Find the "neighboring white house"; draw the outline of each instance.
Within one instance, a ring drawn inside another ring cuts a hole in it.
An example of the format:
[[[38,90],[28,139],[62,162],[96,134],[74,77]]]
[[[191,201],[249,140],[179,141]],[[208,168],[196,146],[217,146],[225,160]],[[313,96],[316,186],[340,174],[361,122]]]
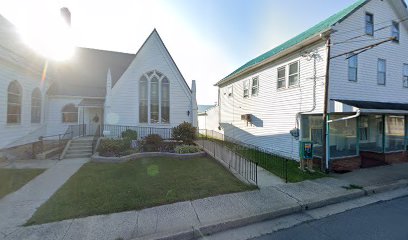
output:
[[[176,126],[185,121],[197,126],[197,111],[195,81],[193,81],[191,90],[155,29],[136,54],[132,54],[85,48],[77,48],[73,58],[65,62],[59,63],[48,61],[38,56],[23,44],[17,34],[14,26],[0,15],[0,28],[2,35],[0,42],[0,137],[0,149],[37,141],[38,137],[65,133],[69,127],[84,130],[86,135],[94,135],[99,126],[107,125],[149,127],[158,128],[170,128]],[[47,62],[48,68],[46,75],[42,76]]]
[[[198,105],[198,129],[210,129],[218,127],[218,119],[208,119],[208,116],[212,116],[215,115],[211,112],[214,108],[218,108],[217,107],[216,105]],[[211,124],[215,124],[215,126],[209,125]],[[207,114],[207,112],[210,112],[210,114]]]
[[[407,160],[408,70],[408,11],[404,0],[358,0],[354,4],[314,26],[290,40],[245,64],[216,84],[219,88],[219,110],[214,112],[214,119],[220,118],[218,124],[210,129],[217,131],[219,125],[224,133],[228,137],[261,147],[290,158],[299,159],[299,140],[312,141],[315,145],[315,155],[319,157],[324,156],[328,159],[327,166],[335,166],[340,170],[381,163]],[[327,107],[329,119],[350,118],[328,124],[326,153],[323,155],[323,118],[325,99],[327,99]],[[326,76],[328,81],[327,95],[325,94]]]

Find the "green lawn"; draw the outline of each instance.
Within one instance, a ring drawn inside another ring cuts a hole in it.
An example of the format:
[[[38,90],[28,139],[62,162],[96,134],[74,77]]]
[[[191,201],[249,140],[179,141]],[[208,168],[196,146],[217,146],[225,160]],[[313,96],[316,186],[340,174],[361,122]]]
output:
[[[44,172],[44,169],[0,169],[0,198],[4,197],[4,196],[17,190],[23,186],[35,177]]]
[[[258,150],[249,148],[235,143],[213,139],[207,139],[221,144],[223,144],[233,151],[241,155],[245,158],[251,161],[256,162],[263,168],[267,170],[277,176],[285,180],[287,174],[287,182],[300,182],[306,180],[310,180],[328,176],[322,172],[317,170],[313,173],[308,172],[304,172],[299,169],[299,163],[293,160],[288,160],[280,156],[263,152]]]
[[[197,199],[227,193],[251,190],[257,188],[242,183],[213,159],[204,157],[200,157],[190,160],[183,160],[168,158],[148,158],[136,160],[125,163],[87,163],[60,188],[46,203],[42,205],[27,223],[27,225],[44,223],[74,218],[132,210],[137,210],[154,206],[180,201]]]

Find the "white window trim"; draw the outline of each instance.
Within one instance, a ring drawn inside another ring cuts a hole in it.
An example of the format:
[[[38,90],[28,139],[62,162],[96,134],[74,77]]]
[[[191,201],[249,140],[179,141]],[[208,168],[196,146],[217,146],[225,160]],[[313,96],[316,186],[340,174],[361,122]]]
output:
[[[348,81],[353,82],[357,82],[358,80],[358,55],[349,55],[351,56],[348,60]],[[350,79],[350,69],[355,69],[356,73],[356,79],[354,80]],[[356,66],[354,67],[350,67],[350,62],[352,58],[356,58]]]
[[[364,16],[364,20],[365,26],[364,31],[367,36],[374,36],[375,32],[374,25],[375,27],[374,14],[370,13],[371,12],[366,12]],[[372,18],[372,23],[371,21],[372,29],[372,34],[368,33],[367,32],[367,23],[368,25],[367,19],[367,15],[370,15]]]
[[[387,81],[387,68],[386,59],[384,59],[378,58],[377,63],[377,84],[381,86],[385,86]],[[383,72],[380,72],[379,67],[380,62],[384,62],[384,83],[379,83],[379,74]]]
[[[258,96],[259,92],[259,76],[256,76],[252,78],[251,83],[251,96]],[[255,79],[257,80],[257,84],[255,86],[253,83]],[[256,93],[255,94],[253,93],[254,89],[256,89]]]
[[[397,31],[398,35],[398,39],[392,41],[392,42],[397,43],[399,43],[401,35],[400,25],[399,22],[395,21],[392,21],[391,30],[391,37],[393,37],[394,31],[394,24],[398,25],[397,26],[398,32]]]
[[[23,88],[21,84],[16,80],[9,82],[7,89],[7,98],[6,107],[7,105],[6,112],[6,121],[7,125],[19,125],[22,123],[23,111]],[[20,109],[20,113],[18,114],[13,114],[9,113],[9,105],[10,105],[18,106]],[[17,86],[19,89],[19,93],[10,93],[9,89],[11,84],[13,84],[13,83],[17,84]],[[17,97],[18,97],[19,101],[18,103],[12,103],[10,102],[9,95],[13,95]],[[9,116],[19,116],[19,121],[15,122],[9,122]]]
[[[243,97],[245,98],[249,98],[250,94],[249,89],[250,91],[250,84],[249,79],[245,80],[243,82]]]
[[[292,88],[298,86],[300,81],[300,61],[298,60],[293,62],[292,62],[287,65],[287,82],[288,88]],[[294,64],[296,63],[298,64],[297,73],[291,74],[290,73],[290,66]],[[298,78],[297,83],[291,85],[290,82],[290,77],[296,75],[298,75]]]
[[[403,86],[404,88],[408,88],[408,64],[403,64]]]
[[[147,81],[148,94],[147,95],[147,102],[148,107],[147,112],[147,122],[140,122],[140,115],[139,118],[139,124],[150,125],[170,125],[171,123],[171,114],[169,114],[169,121],[167,122],[162,122],[162,93],[162,80],[166,77],[169,83],[169,113],[171,113],[171,104],[170,97],[171,99],[170,86],[170,81],[166,76],[166,75],[156,70],[153,70],[153,72],[150,77],[148,74],[152,71],[148,71],[142,75],[146,77]],[[151,120],[151,81],[155,76],[158,81],[158,88],[159,102],[158,117],[159,121],[156,123],[152,123]],[[139,99],[139,107],[140,105],[140,97]],[[139,84],[140,82],[141,76],[139,79]]]
[[[69,104],[65,104],[61,110],[61,119],[62,117],[61,122],[64,124],[71,124],[75,123],[78,124],[79,122],[79,118],[80,116],[79,111],[79,107],[72,103],[67,103]],[[75,121],[64,121],[64,114],[77,114],[77,120]],[[77,112],[64,112],[64,108],[69,105],[73,105],[76,109],[77,107]]]
[[[287,73],[287,69],[285,68],[288,66],[282,66],[277,68],[277,89],[285,89],[287,84],[287,79],[286,79],[287,74],[285,73]],[[280,70],[284,70],[285,71],[284,76],[284,77],[279,78],[279,72]],[[279,82],[281,81],[282,83],[282,79],[284,84],[280,87],[279,86]]]

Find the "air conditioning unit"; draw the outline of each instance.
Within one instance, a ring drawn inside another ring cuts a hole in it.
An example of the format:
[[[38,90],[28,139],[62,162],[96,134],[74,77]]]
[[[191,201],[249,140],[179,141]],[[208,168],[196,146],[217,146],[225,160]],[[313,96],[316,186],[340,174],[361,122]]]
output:
[[[251,122],[251,114],[244,114],[242,115],[241,116],[241,120],[244,120],[248,122]]]

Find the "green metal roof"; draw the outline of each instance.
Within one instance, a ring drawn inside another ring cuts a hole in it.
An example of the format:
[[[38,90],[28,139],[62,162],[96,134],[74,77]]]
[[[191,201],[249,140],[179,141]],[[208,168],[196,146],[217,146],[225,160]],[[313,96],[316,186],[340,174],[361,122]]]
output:
[[[298,44],[328,29],[337,23],[343,20],[352,13],[358,9],[370,0],[357,0],[355,3],[330,17],[307,30],[282,44],[267,52],[253,59],[242,66],[215,84],[218,85],[224,83],[231,78],[235,76],[249,68],[260,63],[265,60],[277,54]]]

